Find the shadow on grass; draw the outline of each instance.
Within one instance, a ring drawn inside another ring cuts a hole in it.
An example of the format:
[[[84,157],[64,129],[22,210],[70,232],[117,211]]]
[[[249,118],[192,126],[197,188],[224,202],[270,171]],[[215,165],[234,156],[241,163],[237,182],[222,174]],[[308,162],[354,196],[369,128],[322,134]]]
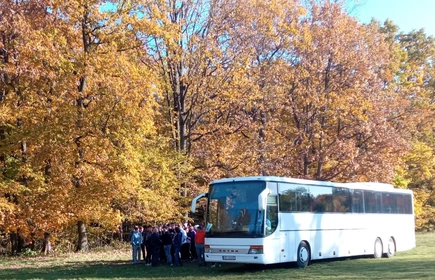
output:
[[[321,277],[325,279],[351,279],[355,272],[362,279],[416,279],[423,275],[409,278],[415,269],[433,267],[433,261],[402,260],[392,261],[368,261],[364,259],[347,261],[348,259],[317,261],[305,269],[299,269],[295,263],[290,263],[270,265],[258,265],[224,264],[220,267],[213,268],[209,266],[205,267],[198,267],[196,263],[185,263],[183,267],[170,267],[163,265],[156,267],[148,267],[143,264],[134,265],[125,261],[104,261],[70,262],[60,265],[45,267],[28,267],[17,269],[1,269],[0,274],[0,279],[93,279],[97,278],[110,279],[167,279],[171,278],[186,279],[208,279],[214,277],[219,277],[223,279],[271,279],[282,278],[282,275],[292,275],[300,278],[301,274],[306,277],[310,276],[314,278]],[[386,278],[385,271],[389,273]]]
[[[0,279],[69,279],[92,278],[103,278],[107,279],[116,278],[169,278],[181,278],[195,276],[205,277],[209,278],[215,276],[217,272],[221,275],[225,274],[226,269],[235,267],[238,265],[227,265],[223,267],[211,268],[210,266],[204,267],[200,267],[195,263],[186,263],[181,267],[169,267],[165,265],[161,265],[157,267],[148,267],[143,264],[137,264],[133,265],[130,261],[94,261],[76,262],[72,261],[61,265],[57,265],[46,267],[26,267],[17,269],[9,268],[0,270]],[[241,264],[242,268],[237,272],[237,269],[229,273],[240,273],[246,267]]]

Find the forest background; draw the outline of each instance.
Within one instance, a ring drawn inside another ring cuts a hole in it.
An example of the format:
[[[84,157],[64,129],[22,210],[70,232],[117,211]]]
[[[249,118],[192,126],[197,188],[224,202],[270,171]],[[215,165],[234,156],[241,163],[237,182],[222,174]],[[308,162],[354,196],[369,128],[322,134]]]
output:
[[[49,240],[58,248],[84,250],[110,241],[123,226],[185,220],[191,198],[207,189],[207,184],[214,179],[237,176],[271,175],[342,182],[351,181],[379,181],[414,190],[416,225],[418,230],[431,230],[435,224],[435,193],[433,187],[435,172],[435,64],[435,40],[420,30],[402,34],[393,22],[361,24],[345,9],[344,1],[322,0],[303,1],[291,0],[106,0],[0,0],[0,225],[1,243],[14,253],[20,252],[26,245],[37,246]]]

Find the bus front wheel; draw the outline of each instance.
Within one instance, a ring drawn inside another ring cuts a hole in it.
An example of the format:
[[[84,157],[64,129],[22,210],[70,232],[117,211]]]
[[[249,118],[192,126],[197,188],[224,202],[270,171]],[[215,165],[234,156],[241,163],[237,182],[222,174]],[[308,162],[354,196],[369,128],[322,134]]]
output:
[[[380,238],[378,238],[375,240],[374,247],[374,258],[381,258],[383,253],[383,246],[382,242]]]
[[[308,245],[303,241],[301,241],[298,247],[297,258],[297,264],[300,268],[304,268],[307,266],[308,266],[310,259],[310,250]]]
[[[387,252],[383,255],[388,258],[392,258],[395,255],[396,247],[394,240],[391,236],[388,241],[388,245]]]

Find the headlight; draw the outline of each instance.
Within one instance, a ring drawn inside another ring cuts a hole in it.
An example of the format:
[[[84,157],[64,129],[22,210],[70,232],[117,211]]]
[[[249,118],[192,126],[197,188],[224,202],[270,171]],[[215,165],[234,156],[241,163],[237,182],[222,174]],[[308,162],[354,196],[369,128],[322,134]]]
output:
[[[263,254],[263,246],[261,245],[253,245],[255,246],[250,246],[250,248],[248,252],[248,254]]]
[[[210,247],[210,245],[205,245],[205,249],[204,247],[205,251],[204,249],[205,253],[211,253],[212,251]]]

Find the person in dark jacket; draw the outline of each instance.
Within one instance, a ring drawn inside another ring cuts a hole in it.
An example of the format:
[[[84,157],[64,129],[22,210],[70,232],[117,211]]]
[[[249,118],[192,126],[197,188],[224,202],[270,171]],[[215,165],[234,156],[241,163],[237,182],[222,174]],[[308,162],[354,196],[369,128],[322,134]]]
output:
[[[160,247],[161,242],[159,234],[157,228],[154,228],[150,238],[150,242],[152,253],[152,266],[155,267],[159,265]]]
[[[152,265],[151,264],[152,253],[151,240],[150,238],[152,234],[152,230],[151,226],[148,226],[143,235],[146,251],[145,265],[148,266]]]
[[[180,227],[177,226],[175,229],[175,235],[173,240],[173,244],[175,251],[175,255],[174,257],[176,266],[182,266],[182,264],[180,256],[181,247],[183,242],[183,236],[181,232]]]
[[[171,251],[172,247],[172,241],[173,237],[171,233],[169,232],[167,227],[165,225],[163,228],[162,239],[162,243],[163,245],[166,258],[166,262],[169,266],[173,266],[172,259]]]
[[[191,262],[192,261],[194,261],[198,258],[197,257],[195,246],[195,237],[196,233],[195,229],[191,224],[189,227],[189,231],[188,231],[187,235],[190,240],[190,249],[189,247],[190,255],[189,253]]]

